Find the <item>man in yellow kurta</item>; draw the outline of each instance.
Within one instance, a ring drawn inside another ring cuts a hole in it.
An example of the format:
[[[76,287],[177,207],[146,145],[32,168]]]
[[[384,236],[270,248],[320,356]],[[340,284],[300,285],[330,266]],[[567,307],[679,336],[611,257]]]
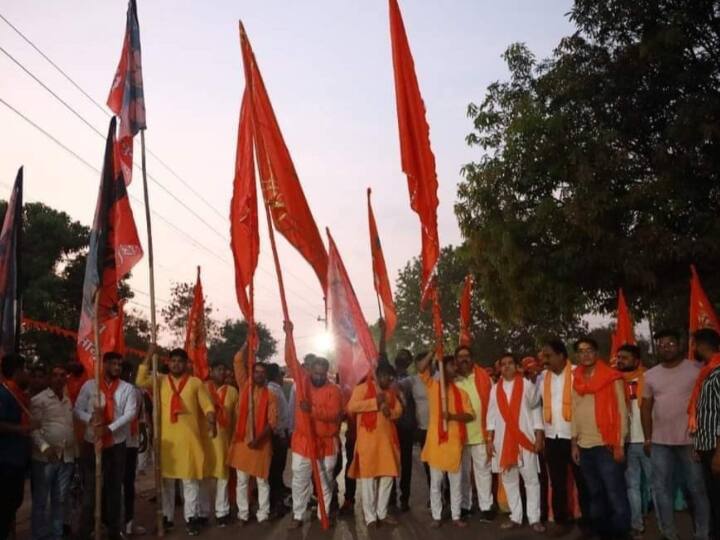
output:
[[[382,524],[396,525],[397,521],[392,516],[388,516],[388,504],[394,481],[399,472],[400,449],[396,428],[394,421],[402,415],[402,405],[391,386],[395,377],[395,370],[390,364],[382,362],[377,366],[374,380],[371,375],[367,381],[355,387],[347,407],[348,414],[356,415],[357,436],[354,455],[349,471],[349,477],[359,479],[362,495],[363,510],[366,523],[370,528]]]
[[[247,524],[249,517],[248,484],[251,476],[256,479],[258,494],[258,506],[256,518],[260,524],[269,518],[270,505],[268,476],[272,455],[272,431],[276,427],[278,416],[277,399],[267,386],[266,364],[255,363],[251,381],[248,377],[248,372],[246,348],[244,347],[234,356],[234,369],[236,380],[240,393],[237,410],[237,421],[235,431],[228,458],[228,464],[237,470],[237,486],[236,497],[238,509],[238,517],[240,525]],[[250,394],[252,390],[252,411],[250,407]]]
[[[169,375],[160,375],[161,449],[161,474],[163,478],[163,515],[166,529],[171,529],[173,525],[175,501],[175,486],[177,478],[182,480],[184,500],[184,517],[186,521],[188,535],[195,536],[199,534],[199,486],[205,470],[205,462],[203,440],[201,433],[202,426],[209,426],[210,436],[216,437],[215,409],[207,389],[201,380],[188,374],[188,354],[182,349],[174,349],[170,354]],[[152,387],[152,379],[149,370],[151,350],[138,371],[136,384],[142,388]]]
[[[427,435],[421,457],[430,466],[430,491],[431,511],[433,519],[431,526],[435,529],[441,525],[442,505],[442,487],[445,474],[447,474],[450,488],[450,505],[453,524],[459,527],[466,527],[467,523],[461,519],[462,481],[461,460],[464,446],[467,439],[466,423],[471,422],[475,417],[468,394],[453,383],[457,372],[455,356],[445,356],[441,364],[445,378],[447,402],[447,412],[443,414],[442,408],[440,381],[433,379],[429,372],[429,365],[432,358],[431,354],[417,364],[422,379],[428,389],[429,419]]]
[[[226,373],[228,369],[222,362],[214,362],[210,371],[210,378],[205,384],[214,405],[216,413],[217,435],[214,439],[205,438],[205,478],[201,486],[201,516],[206,517],[210,516],[212,505],[211,493],[214,484],[215,492],[214,505],[217,522],[220,527],[226,527],[230,522],[230,507],[228,491],[229,468],[227,464],[228,452],[235,424],[235,411],[238,399],[238,391],[232,386],[226,383]]]

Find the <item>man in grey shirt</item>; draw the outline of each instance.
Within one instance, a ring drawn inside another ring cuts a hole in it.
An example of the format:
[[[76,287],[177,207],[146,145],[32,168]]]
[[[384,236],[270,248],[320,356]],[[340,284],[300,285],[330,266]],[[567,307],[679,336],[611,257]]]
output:
[[[290,411],[283,387],[283,375],[278,365],[274,363],[269,363],[266,369],[268,381],[268,389],[274,394],[277,399],[278,418],[277,425],[272,434],[272,447],[273,451],[269,473],[270,497],[271,511],[277,516],[283,515],[286,511],[283,501],[285,495],[288,490],[284,483],[283,476],[287,459],[288,445],[288,432],[290,425]]]

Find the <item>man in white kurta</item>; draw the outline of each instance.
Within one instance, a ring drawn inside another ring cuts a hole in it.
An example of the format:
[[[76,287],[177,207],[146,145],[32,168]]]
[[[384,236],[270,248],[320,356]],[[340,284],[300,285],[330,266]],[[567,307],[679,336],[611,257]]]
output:
[[[527,502],[527,515],[529,523],[536,532],[544,532],[544,527],[540,522],[540,493],[538,452],[543,450],[543,423],[540,405],[540,397],[536,387],[533,383],[522,378],[518,372],[517,359],[510,355],[505,355],[500,360],[501,377],[491,391],[488,410],[487,427],[489,437],[493,442],[493,471],[500,473],[510,509],[510,521],[500,526],[505,529],[519,527],[523,520],[523,508],[520,491],[520,475],[523,479]]]

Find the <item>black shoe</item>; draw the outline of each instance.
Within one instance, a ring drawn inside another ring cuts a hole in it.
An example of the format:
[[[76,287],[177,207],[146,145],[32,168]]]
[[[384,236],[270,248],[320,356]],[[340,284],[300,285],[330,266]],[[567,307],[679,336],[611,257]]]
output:
[[[199,526],[202,527],[207,527],[209,524],[209,517],[197,517],[196,520]]]
[[[461,519],[467,518],[468,517],[472,515],[472,509],[461,509]]]
[[[190,536],[198,536],[200,531],[200,526],[198,518],[190,518],[187,524],[186,529],[186,533]]]
[[[479,521],[484,522],[489,522],[487,523],[494,521],[496,517],[496,513],[492,510],[487,510],[485,511],[480,511],[479,514]]]
[[[216,519],[217,525],[218,527],[222,528],[226,527],[231,524],[230,523],[231,518],[230,514],[227,514],[227,515],[220,517]]]
[[[163,530],[166,531],[171,531],[174,527],[174,522],[173,522],[169,520],[165,517],[163,517]]]

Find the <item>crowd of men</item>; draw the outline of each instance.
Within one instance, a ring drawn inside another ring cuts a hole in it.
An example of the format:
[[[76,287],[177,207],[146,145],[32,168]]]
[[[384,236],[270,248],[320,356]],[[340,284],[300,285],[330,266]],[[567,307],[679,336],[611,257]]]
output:
[[[331,379],[329,361],[309,354],[303,365],[305,379],[289,388],[278,365],[259,361],[250,366],[244,348],[234,356],[232,369],[217,361],[205,382],[192,375],[186,351],[174,349],[160,378],[162,508],[165,529],[174,528],[176,500],[181,499],[187,534],[197,536],[205,526],[248,525],[253,509],[258,524],[291,512],[289,528],[301,528],[311,503],[332,518],[352,509],[358,495],[367,527],[398,525],[396,514],[408,511],[415,446],[419,446],[427,481],[432,528],[440,527],[447,515],[453,526],[466,527],[470,521],[495,521],[498,507],[510,513],[500,528],[531,527],[561,537],[578,528],[602,538],[643,538],[645,516],[651,505],[663,539],[678,540],[673,504],[679,492],[690,502],[695,540],[720,539],[720,335],[706,328],[693,335],[694,361],[684,356],[680,333],[669,330],[654,335],[660,363],[646,370],[637,345],[620,346],[612,367],[598,356],[598,345],[590,336],[574,341],[574,364],[562,340],[548,339],[535,357],[520,360],[511,353],[503,354],[492,369],[480,366],[467,346],[439,359],[432,353],[398,352],[393,365],[385,358],[347,397]],[[81,511],[75,532],[80,540],[89,539],[94,526],[95,447],[102,447],[102,522],[110,540],[144,532],[134,524],[135,485],[140,434],[152,406],[146,390],[152,385],[151,350],[134,376],[120,354],[105,353],[100,387],[80,371],[56,364],[49,374],[30,372],[23,357],[12,353],[2,358],[0,401],[0,540],[10,536],[29,470],[32,493],[32,540],[60,539],[71,534],[73,498],[69,492],[76,470],[81,484]],[[339,506],[336,479],[345,474],[344,503]],[[283,482],[290,451],[291,489]]]

